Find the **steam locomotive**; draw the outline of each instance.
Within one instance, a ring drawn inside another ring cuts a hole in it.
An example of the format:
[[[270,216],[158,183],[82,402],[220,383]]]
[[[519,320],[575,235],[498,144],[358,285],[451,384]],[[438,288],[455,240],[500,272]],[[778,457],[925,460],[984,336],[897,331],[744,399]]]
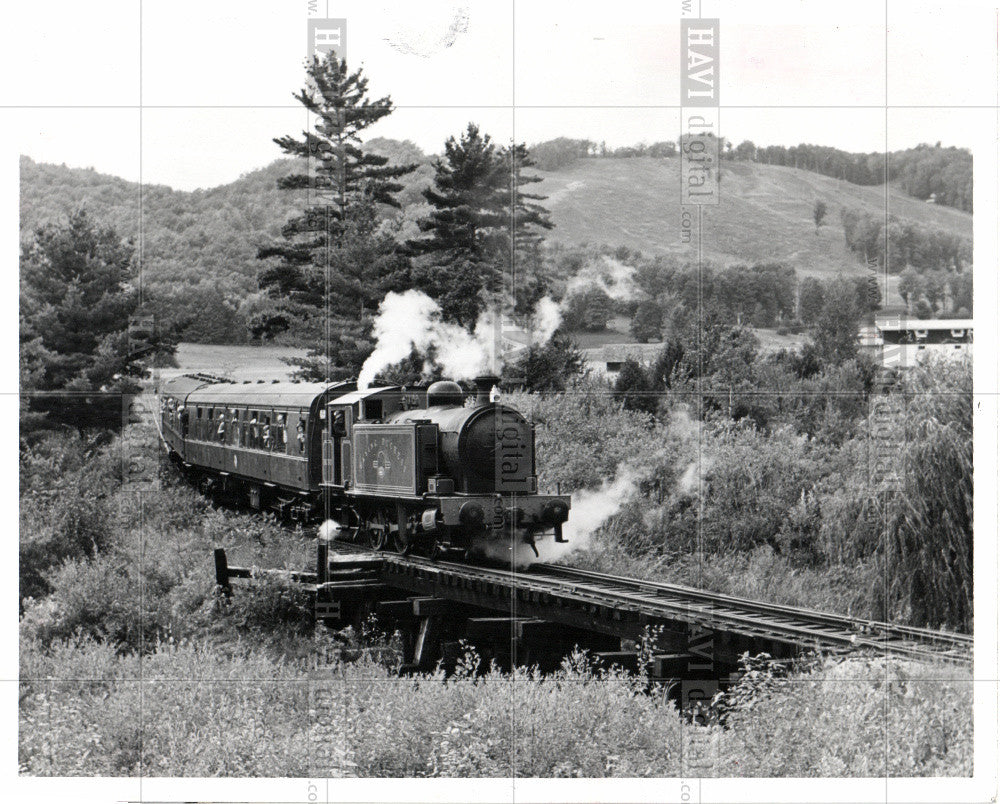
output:
[[[354,383],[234,383],[203,375],[184,375],[167,382],[161,391],[161,434],[169,454],[208,493],[222,492],[244,499],[252,508],[299,520],[332,519],[340,526],[340,537],[360,541],[377,550],[391,549],[404,554],[416,549],[434,557],[452,552],[466,556],[492,552],[490,545],[512,549],[520,542],[534,549],[537,537],[550,534],[561,543],[570,505],[568,496],[537,494],[533,426],[516,410],[489,400],[497,377],[477,377],[475,398],[467,404],[464,390],[455,382],[439,381],[422,390],[393,387],[358,389]]]

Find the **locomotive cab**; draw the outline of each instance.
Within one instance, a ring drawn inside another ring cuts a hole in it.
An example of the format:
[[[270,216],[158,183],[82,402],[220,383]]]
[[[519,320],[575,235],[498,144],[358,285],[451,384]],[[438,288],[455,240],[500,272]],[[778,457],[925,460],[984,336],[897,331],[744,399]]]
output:
[[[330,400],[325,411],[325,426],[323,436],[323,483],[341,488],[349,487],[352,481],[351,460],[351,444],[355,425],[377,423],[401,408],[401,396],[399,386],[361,389]]]

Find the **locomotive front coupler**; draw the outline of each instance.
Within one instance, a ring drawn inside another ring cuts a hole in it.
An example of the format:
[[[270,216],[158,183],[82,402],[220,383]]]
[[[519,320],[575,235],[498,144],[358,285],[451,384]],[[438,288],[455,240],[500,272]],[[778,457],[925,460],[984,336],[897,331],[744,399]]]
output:
[[[535,543],[534,533],[529,532],[524,536],[523,541],[530,546],[534,553],[536,558],[540,558],[540,554]]]

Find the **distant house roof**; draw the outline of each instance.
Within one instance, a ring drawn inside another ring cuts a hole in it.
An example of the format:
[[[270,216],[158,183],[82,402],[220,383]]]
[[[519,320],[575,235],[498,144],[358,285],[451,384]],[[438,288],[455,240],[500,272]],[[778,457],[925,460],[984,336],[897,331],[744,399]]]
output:
[[[903,317],[898,319],[876,321],[876,327],[881,331],[932,330],[973,329],[973,319],[920,319]]]

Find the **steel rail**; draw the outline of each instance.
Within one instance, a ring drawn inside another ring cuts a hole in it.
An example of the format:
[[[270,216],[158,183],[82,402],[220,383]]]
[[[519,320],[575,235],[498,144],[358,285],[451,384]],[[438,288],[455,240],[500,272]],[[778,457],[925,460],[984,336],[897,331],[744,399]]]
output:
[[[972,638],[965,635],[901,626],[751,600],[669,584],[664,584],[551,565],[537,564],[523,570],[507,570],[382,552],[383,561],[403,566],[416,566],[422,570],[505,584],[514,589],[546,593],[594,604],[605,605],[667,619],[684,620],[715,629],[723,626],[737,633],[780,641],[798,646],[840,651],[863,650],[922,660],[945,660],[961,664],[972,664]]]
[[[841,628],[854,634],[881,635],[891,639],[907,639],[953,649],[971,648],[974,640],[971,635],[895,624],[782,604],[774,604],[751,599],[711,592],[682,585],[625,577],[558,565],[536,564],[529,569],[532,573],[571,579],[575,578],[597,582],[609,582],[643,591],[681,595],[688,599],[780,618],[791,618],[816,625]]]

